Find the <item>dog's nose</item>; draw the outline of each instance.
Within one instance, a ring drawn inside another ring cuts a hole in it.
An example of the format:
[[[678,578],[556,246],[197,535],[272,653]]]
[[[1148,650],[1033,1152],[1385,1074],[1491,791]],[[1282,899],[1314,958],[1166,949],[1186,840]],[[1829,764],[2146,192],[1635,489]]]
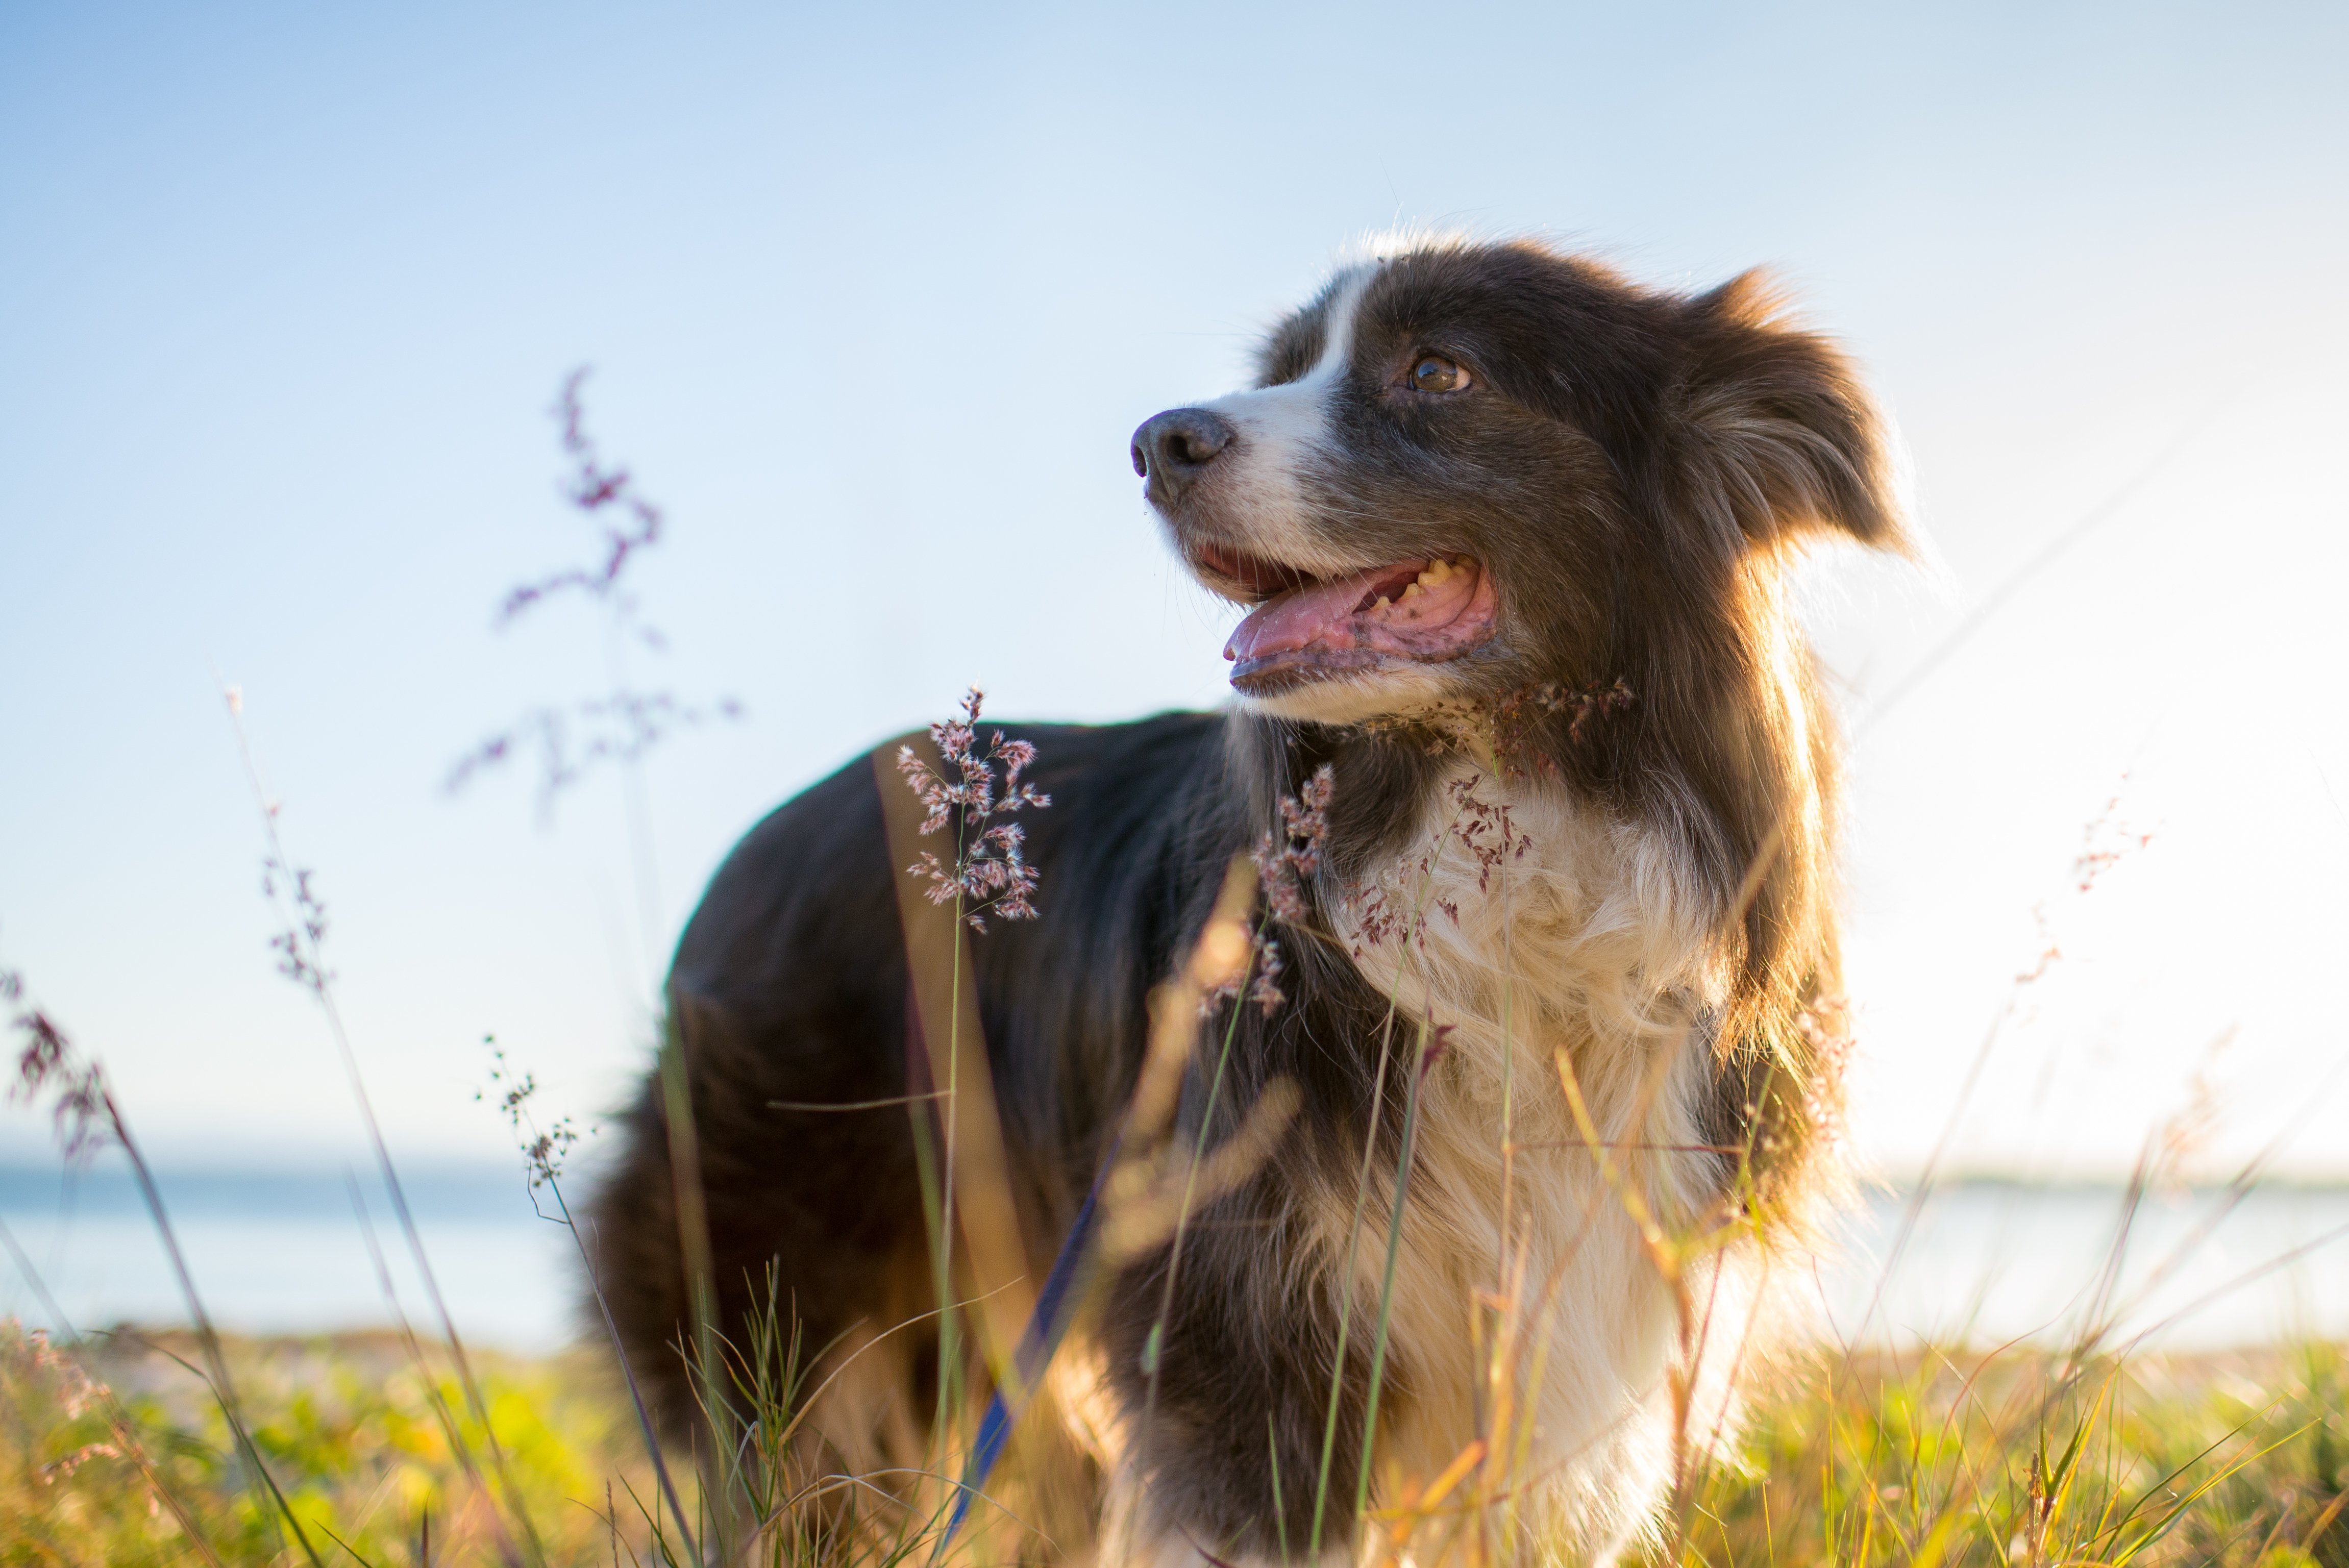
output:
[[[1145,494],[1153,502],[1172,504],[1217,455],[1231,444],[1237,433],[1226,420],[1206,408],[1187,407],[1161,412],[1139,427],[1133,438],[1131,453],[1136,473],[1146,478]]]

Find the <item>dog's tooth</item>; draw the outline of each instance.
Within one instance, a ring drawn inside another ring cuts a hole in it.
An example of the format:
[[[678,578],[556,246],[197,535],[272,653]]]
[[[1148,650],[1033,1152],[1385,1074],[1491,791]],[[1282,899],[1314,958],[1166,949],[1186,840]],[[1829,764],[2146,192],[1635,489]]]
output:
[[[1422,585],[1420,582],[1414,581],[1404,588],[1402,597],[1402,602],[1408,602],[1422,593]]]
[[[1375,610],[1383,610],[1392,607],[1392,600],[1384,594],[1379,596],[1373,608]]]

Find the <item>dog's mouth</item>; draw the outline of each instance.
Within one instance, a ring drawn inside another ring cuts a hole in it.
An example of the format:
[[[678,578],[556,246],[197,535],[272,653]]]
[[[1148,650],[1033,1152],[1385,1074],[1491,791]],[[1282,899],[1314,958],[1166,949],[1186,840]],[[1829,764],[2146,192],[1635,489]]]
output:
[[[1489,572],[1468,555],[1421,557],[1336,577],[1317,578],[1288,566],[1211,544],[1193,552],[1194,566],[1233,596],[1259,601],[1234,632],[1224,653],[1234,664],[1230,683],[1246,693],[1266,694],[1318,679],[1412,664],[1432,664],[1454,659],[1490,640],[1497,624],[1497,598]]]

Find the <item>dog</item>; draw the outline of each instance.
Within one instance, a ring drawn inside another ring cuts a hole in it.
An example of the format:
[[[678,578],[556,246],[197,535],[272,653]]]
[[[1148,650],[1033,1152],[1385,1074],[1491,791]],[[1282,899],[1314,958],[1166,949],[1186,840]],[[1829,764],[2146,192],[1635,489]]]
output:
[[[1769,1261],[1830,1185],[1842,1052],[1837,916],[1837,732],[1789,597],[1788,573],[1815,542],[1908,549],[1895,441],[1850,361],[1752,273],[1698,294],[1659,290],[1542,242],[1419,238],[1365,253],[1268,334],[1247,389],[1149,418],[1131,449],[1149,508],[1196,581],[1247,611],[1226,646],[1233,705],[1102,727],[1014,725],[1052,807],[1024,816],[1040,913],[971,939],[979,1014],[1030,1268],[1042,1279],[1115,1140],[1149,1047],[1151,996],[1198,940],[1233,858],[1250,850],[1293,885],[1255,924],[1279,965],[1277,986],[1212,1002],[1175,1115],[1175,1145],[1222,1146],[1270,1094],[1295,1114],[1173,1239],[1112,1262],[1051,1373],[1057,1405],[1100,1474],[1100,1559],[1159,1563],[1340,1560],[1367,1550],[1362,1504],[1394,1506],[1443,1473],[1526,1555],[1612,1556],[1647,1527],[1694,1450],[1723,1430]],[[877,774],[860,760],[754,827],[717,873],[678,944],[667,999],[688,1099],[719,1327],[736,1335],[772,1278],[811,1346],[830,1346],[822,1429],[843,1465],[919,1449],[936,1395],[935,1294],[911,1098],[936,1093],[909,1047],[908,966]],[[598,1280],[632,1366],[671,1430],[691,1428],[695,1392],[676,1347],[692,1335],[666,1092],[656,1076],[626,1119],[624,1150],[591,1205]]]

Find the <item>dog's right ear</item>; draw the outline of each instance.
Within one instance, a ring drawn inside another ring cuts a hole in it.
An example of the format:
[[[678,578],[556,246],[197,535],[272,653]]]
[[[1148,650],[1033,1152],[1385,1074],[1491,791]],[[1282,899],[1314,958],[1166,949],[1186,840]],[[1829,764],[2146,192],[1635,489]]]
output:
[[[1752,542],[1765,544],[1822,531],[1839,532],[1868,545],[1909,553],[1905,485],[1889,425],[1845,355],[1826,339],[1789,322],[1785,300],[1756,270],[1686,301],[1682,323],[1687,354],[1676,403],[1685,474],[1706,510],[1731,517]]]

